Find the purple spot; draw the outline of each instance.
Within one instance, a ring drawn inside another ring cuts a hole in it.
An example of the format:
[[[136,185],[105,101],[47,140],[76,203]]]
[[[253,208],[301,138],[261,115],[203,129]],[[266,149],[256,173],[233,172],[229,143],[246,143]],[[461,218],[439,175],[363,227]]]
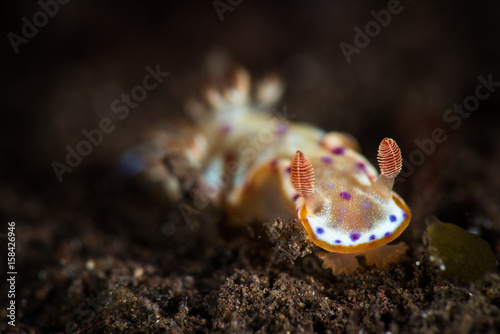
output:
[[[278,163],[278,159],[273,159],[271,162],[271,166],[274,167],[276,167]]]
[[[293,201],[295,201],[301,196],[299,194],[295,194],[293,197]]]
[[[319,226],[316,230],[317,234],[323,234],[324,233],[324,229],[320,227]]]
[[[368,201],[364,201],[366,202],[362,202],[364,203],[362,204],[365,209],[369,209],[371,207],[371,203]]]
[[[376,239],[376,236],[375,235],[371,235],[369,238],[370,241],[372,241]]]
[[[351,194],[350,194],[347,192],[341,192],[340,195],[343,199],[348,200],[352,199],[351,198]]]
[[[359,162],[359,163],[356,164],[356,166],[360,169],[364,171],[366,171],[366,167],[364,163]]]
[[[340,244],[341,242],[342,241],[338,239],[336,240],[335,241],[336,244]]]
[[[343,155],[345,150],[343,147],[338,147],[333,149],[330,151],[334,154],[339,155]]]
[[[360,236],[361,238],[361,234],[357,231],[353,231],[352,233],[351,231],[350,237],[352,241],[355,241],[359,240]]]
[[[394,215],[390,215],[389,218],[391,222],[396,222],[397,221],[397,217]]]
[[[386,232],[384,235],[384,237],[388,237],[393,233],[389,232]]]
[[[277,126],[276,131],[276,133],[281,134],[283,134],[287,132],[288,130],[288,126],[286,124],[282,123],[281,123]]]
[[[291,167],[287,167],[286,170],[286,172],[290,174],[291,172]]]
[[[406,219],[407,218],[407,214],[405,213],[403,213],[403,219]]]
[[[297,216],[298,215],[300,208],[297,208],[296,211]]]
[[[322,162],[326,164],[331,164],[333,161],[331,157],[329,156],[323,156],[321,159]]]
[[[221,126],[220,130],[224,135],[229,133],[231,130],[231,126],[229,124],[225,124]]]

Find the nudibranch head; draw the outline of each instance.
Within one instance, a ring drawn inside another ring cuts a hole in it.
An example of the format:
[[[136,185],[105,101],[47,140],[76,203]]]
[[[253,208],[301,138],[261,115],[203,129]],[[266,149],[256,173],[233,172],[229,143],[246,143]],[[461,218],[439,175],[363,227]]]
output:
[[[379,147],[378,158],[381,174],[376,176],[374,169],[359,153],[347,148],[340,154],[334,152],[330,155],[316,157],[310,160],[299,150],[294,157],[291,168],[291,184],[300,197],[296,202],[298,215],[312,241],[319,246],[329,251],[343,253],[354,253],[378,247],[392,241],[400,235],[410,222],[411,212],[406,204],[392,189],[395,177],[399,174],[402,164],[401,152],[395,141],[389,138],[384,138]]]

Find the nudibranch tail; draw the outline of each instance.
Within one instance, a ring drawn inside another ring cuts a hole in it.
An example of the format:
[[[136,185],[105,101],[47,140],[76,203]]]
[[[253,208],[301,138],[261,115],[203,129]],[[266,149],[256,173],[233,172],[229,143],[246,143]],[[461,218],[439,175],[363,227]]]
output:
[[[396,142],[393,139],[385,137],[381,142],[379,146],[377,160],[378,160],[381,173],[374,182],[374,186],[379,193],[385,197],[392,197],[392,189],[395,179],[400,172],[402,167],[402,159],[401,152]]]
[[[292,185],[295,190],[300,196],[305,197],[312,195],[314,191],[315,177],[314,170],[310,161],[301,151],[297,151],[292,161],[291,166],[291,181]]]

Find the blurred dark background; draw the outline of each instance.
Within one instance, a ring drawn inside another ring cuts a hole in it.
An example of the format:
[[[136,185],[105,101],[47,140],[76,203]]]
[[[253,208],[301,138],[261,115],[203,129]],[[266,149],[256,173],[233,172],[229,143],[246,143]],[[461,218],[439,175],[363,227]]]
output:
[[[8,39],[4,38],[4,69],[2,77],[2,135],[9,140],[2,141],[2,148],[11,158],[2,166],[10,175],[50,175],[50,161],[63,157],[65,145],[78,141],[81,129],[91,126],[109,110],[109,102],[122,92],[128,91],[142,79],[145,66],[158,64],[172,75],[152,95],[156,102],[145,101],[103,145],[110,146],[121,135],[134,136],[134,120],[182,114],[185,99],[201,90],[205,56],[215,50],[223,50],[258,75],[277,68],[284,74],[288,87],[284,103],[304,120],[319,124],[324,128],[351,132],[365,144],[389,132],[393,135],[406,136],[409,151],[413,138],[426,137],[429,119],[436,115],[436,126],[447,108],[471,94],[477,83],[477,75],[497,74],[499,49],[496,18],[500,5],[495,2],[466,3],[418,1],[400,2],[400,13],[392,16],[389,24],[358,54],[351,54],[352,62],[348,65],[339,45],[342,41],[354,45],[355,26],[364,30],[365,23],[375,20],[370,12],[386,9],[388,2],[331,1],[275,3],[236,1],[224,13],[218,13],[214,2],[114,1],[70,1],[59,9],[27,44],[20,44],[16,55]],[[33,23],[33,15],[42,9],[36,1],[16,1],[3,10],[4,37],[9,31],[22,36],[23,16]],[[497,120],[498,94],[493,94],[465,124],[464,129],[483,119]],[[374,140],[368,153],[379,141]]]
[[[300,120],[314,123],[326,129],[350,132],[360,141],[366,155],[373,161],[379,139],[388,135],[396,138],[402,147],[405,157],[416,148],[414,140],[428,138],[435,127],[442,127],[451,140],[439,145],[436,152],[416,172],[415,177],[400,185],[399,192],[414,193],[409,187],[427,169],[433,170],[435,181],[442,168],[437,161],[449,161],[448,151],[458,155],[461,144],[481,154],[498,153],[498,144],[490,137],[497,131],[499,94],[494,92],[456,131],[443,122],[444,111],[474,92],[479,76],[497,78],[499,50],[497,17],[500,5],[494,1],[471,4],[454,2],[408,1],[399,2],[399,10],[359,54],[353,53],[348,64],[339,45],[344,42],[354,46],[355,26],[365,31],[365,25],[374,19],[372,11],[386,10],[389,2],[379,1],[368,4],[358,1],[347,1],[235,2],[224,10],[224,2],[106,1],[73,1],[59,5],[58,12],[25,44],[19,44],[17,55],[8,38],[9,32],[22,36],[23,16],[33,23],[33,16],[43,8],[36,1],[16,1],[2,11],[4,35],[2,86],[0,91],[2,107],[1,125],[3,161],[1,165],[3,180],[15,189],[33,192],[37,189],[51,189],[57,194],[62,188],[50,165],[54,161],[63,161],[66,155],[65,145],[73,147],[82,139],[81,130],[95,128],[102,117],[110,116],[116,123],[117,118],[110,110],[110,102],[142,81],[146,66],[159,66],[171,75],[135,109],[71,174],[65,174],[65,179],[81,179],[87,166],[112,166],[119,152],[137,142],[142,134],[155,125],[174,122],[174,118],[183,116],[186,99],[199,93],[203,87],[206,71],[205,58],[210,53],[225,52],[258,77],[270,70],[280,70],[288,89],[282,104]]]
[[[97,219],[101,208],[111,216],[90,224],[110,235],[116,229],[109,209],[131,205],[113,202],[126,184],[115,168],[117,158],[126,149],[140,142],[150,129],[167,128],[186,120],[185,105],[188,98],[199,95],[206,80],[206,56],[224,51],[236,62],[245,66],[258,78],[270,71],[279,70],[288,88],[279,106],[298,116],[296,120],[309,122],[327,130],[347,131],[358,139],[366,156],[374,163],[379,140],[386,136],[397,139],[406,160],[417,147],[415,140],[429,139],[434,128],[442,128],[447,137],[396,189],[412,207],[414,218],[406,237],[413,246],[421,244],[424,217],[431,214],[480,234],[500,253],[500,210],[500,176],[500,93],[495,91],[455,130],[442,119],[445,111],[474,93],[480,76],[500,82],[500,39],[498,23],[500,1],[473,2],[406,0],[400,2],[401,13],[390,16],[392,21],[347,61],[339,45],[344,42],[354,46],[355,26],[362,30],[375,17],[370,13],[387,9],[389,1],[239,1],[228,2],[197,1],[72,1],[58,7],[58,12],[15,52],[8,38],[10,32],[22,36],[23,16],[33,23],[33,15],[42,9],[37,1],[11,1],[2,11],[3,44],[0,95],[1,164],[0,207],[4,221],[15,220],[22,226],[57,226],[55,237],[48,229],[44,240],[33,240],[26,234],[20,238],[20,247],[52,247],[57,251],[68,235],[78,236],[78,225],[90,223],[81,217],[87,213]],[[81,164],[59,182],[51,166],[54,161],[64,162],[67,145],[74,147],[83,138],[81,130],[96,128],[103,117],[110,117],[117,127]],[[125,120],[120,121],[110,109],[110,102],[142,82],[146,65],[171,73]],[[213,5],[222,3],[231,8],[221,14]],[[20,255],[20,259],[30,261],[29,255]],[[146,233],[136,237],[148,240]]]

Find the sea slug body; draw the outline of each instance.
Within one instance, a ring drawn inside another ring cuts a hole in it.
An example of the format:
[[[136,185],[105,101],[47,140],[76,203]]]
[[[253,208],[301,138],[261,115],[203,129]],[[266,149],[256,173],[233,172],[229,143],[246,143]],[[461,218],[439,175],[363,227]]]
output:
[[[233,221],[242,223],[260,220],[269,220],[287,214],[300,220],[312,242],[324,250],[317,255],[323,260],[323,267],[331,269],[334,275],[352,273],[360,267],[356,256],[364,256],[367,264],[383,268],[390,262],[395,262],[408,249],[404,243],[390,246],[386,244],[397,238],[408,225],[411,218],[410,210],[402,198],[392,191],[394,180],[401,170],[402,160],[399,147],[394,140],[385,137],[380,144],[378,154],[380,174],[365,157],[360,154],[356,141],[348,134],[337,132],[325,132],[311,125],[289,121],[283,114],[273,107],[281,96],[283,89],[277,77],[270,77],[257,86],[252,96],[250,77],[245,70],[239,69],[232,74],[232,79],[226,89],[219,89],[209,86],[205,92],[207,104],[206,111],[196,118],[198,137],[189,144],[184,153],[201,173],[201,187],[210,199],[226,210]],[[166,169],[159,168],[157,163],[151,163],[144,173],[154,175],[154,180],[164,180],[166,191],[177,192],[178,187],[169,183],[175,182]]]

